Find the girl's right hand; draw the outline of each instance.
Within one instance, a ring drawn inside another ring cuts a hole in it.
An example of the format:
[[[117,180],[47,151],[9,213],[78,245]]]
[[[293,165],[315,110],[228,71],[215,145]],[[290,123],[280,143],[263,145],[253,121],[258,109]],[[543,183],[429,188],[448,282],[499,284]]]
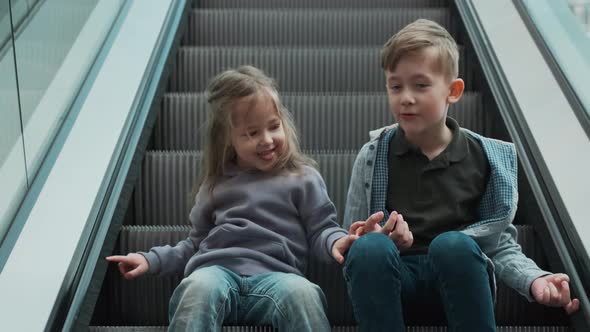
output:
[[[149,267],[149,263],[143,255],[135,253],[130,253],[125,256],[118,255],[106,257],[106,260],[110,262],[117,262],[119,270],[122,275],[125,279],[130,280],[135,278],[144,274],[148,271]]]

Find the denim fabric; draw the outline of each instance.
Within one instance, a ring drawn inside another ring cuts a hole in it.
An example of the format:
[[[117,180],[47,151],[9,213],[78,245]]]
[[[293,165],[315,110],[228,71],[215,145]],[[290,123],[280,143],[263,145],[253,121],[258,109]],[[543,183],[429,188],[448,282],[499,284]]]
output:
[[[325,313],[326,299],[320,287],[295,274],[276,272],[265,273],[248,277],[240,276],[225,268],[218,266],[210,266],[195,271],[182,281],[171,296],[169,314],[170,320],[169,331],[221,331],[223,325],[249,324],[256,325],[272,325],[282,331],[330,331],[330,326]]]
[[[443,317],[443,312],[450,331],[495,331],[494,311],[486,259],[476,242],[465,234],[458,232],[447,232],[439,235],[430,243],[428,255],[401,256],[393,241],[385,235],[378,233],[370,233],[354,242],[348,254],[344,269],[344,276],[347,283],[356,318],[359,324],[359,331],[405,331],[404,312],[418,313],[421,317],[413,318],[421,325],[437,324],[435,316]]]

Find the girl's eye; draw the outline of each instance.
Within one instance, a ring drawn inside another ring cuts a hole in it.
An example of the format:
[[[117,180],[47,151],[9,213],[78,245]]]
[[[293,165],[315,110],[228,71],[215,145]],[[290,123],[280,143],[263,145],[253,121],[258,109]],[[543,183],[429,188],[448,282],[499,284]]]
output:
[[[249,133],[248,131],[248,136],[254,136],[259,132],[257,131],[250,131]]]
[[[280,128],[280,124],[274,124],[272,125],[271,125],[269,129],[272,131],[278,130]]]
[[[402,88],[398,85],[392,85],[391,87],[390,85],[390,89],[393,91],[398,91]]]
[[[416,84],[417,87],[421,89],[422,89],[426,88],[430,86],[429,84],[417,83],[419,84]]]

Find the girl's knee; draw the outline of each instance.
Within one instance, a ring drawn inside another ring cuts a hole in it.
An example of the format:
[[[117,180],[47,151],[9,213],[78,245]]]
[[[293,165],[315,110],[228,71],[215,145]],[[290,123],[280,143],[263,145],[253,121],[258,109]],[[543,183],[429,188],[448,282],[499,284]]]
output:
[[[308,303],[322,303],[324,306],[326,302],[323,292],[319,286],[311,282],[307,279],[303,277],[292,274],[286,274],[284,279],[281,283],[280,292],[283,298],[289,301]]]
[[[177,291],[187,294],[191,294],[191,296],[196,296],[208,298],[218,296],[227,293],[227,289],[231,287],[228,280],[227,274],[220,268],[213,266],[196,270],[187,277],[182,280],[177,288]]]

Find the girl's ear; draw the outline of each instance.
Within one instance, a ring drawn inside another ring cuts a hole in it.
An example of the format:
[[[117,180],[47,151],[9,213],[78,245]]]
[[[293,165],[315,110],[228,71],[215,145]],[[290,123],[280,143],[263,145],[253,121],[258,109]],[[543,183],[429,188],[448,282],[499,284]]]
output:
[[[453,104],[459,101],[464,91],[465,85],[463,80],[459,78],[457,78],[452,81],[450,85],[449,95],[447,97],[447,103],[452,104]]]

